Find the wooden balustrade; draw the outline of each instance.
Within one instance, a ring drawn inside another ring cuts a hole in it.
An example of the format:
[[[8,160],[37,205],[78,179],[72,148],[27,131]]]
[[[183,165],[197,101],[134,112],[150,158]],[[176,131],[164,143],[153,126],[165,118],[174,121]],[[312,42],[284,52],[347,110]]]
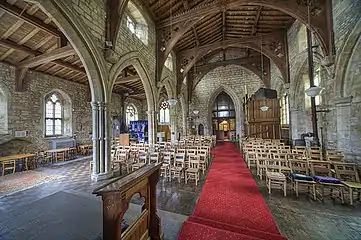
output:
[[[150,239],[155,240],[162,239],[160,220],[156,212],[156,186],[159,179],[161,163],[159,164],[150,164],[122,178],[117,178],[110,182],[94,190],[92,193],[102,197],[103,204],[103,240],[127,239]],[[145,198],[145,202],[143,206],[141,214],[122,234],[121,230],[121,221],[129,206],[131,198],[136,193]]]

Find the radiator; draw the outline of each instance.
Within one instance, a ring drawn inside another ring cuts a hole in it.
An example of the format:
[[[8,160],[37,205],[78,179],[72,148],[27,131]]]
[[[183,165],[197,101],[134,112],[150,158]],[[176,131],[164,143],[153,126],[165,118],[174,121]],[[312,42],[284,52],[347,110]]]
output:
[[[57,149],[64,148],[75,147],[76,145],[75,140],[71,138],[72,139],[58,139],[50,141],[49,145],[50,149]]]

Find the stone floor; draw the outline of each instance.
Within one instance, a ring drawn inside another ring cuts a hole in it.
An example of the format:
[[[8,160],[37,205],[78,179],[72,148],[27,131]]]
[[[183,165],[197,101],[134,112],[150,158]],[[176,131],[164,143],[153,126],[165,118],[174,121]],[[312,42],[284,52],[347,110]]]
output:
[[[45,240],[52,239],[98,239],[101,234],[101,207],[99,198],[91,194],[92,190],[100,185],[89,180],[89,164],[87,160],[59,166],[55,166],[38,169],[40,171],[61,175],[65,177],[0,199],[0,239],[9,240],[14,239],[18,240],[27,239]],[[257,181],[260,189],[283,235],[287,236],[290,240],[317,239],[334,240],[361,239],[361,203],[356,203],[354,207],[341,204],[328,199],[323,202],[309,200],[306,195],[300,195],[297,199],[289,190],[286,198],[282,193],[276,190],[270,196],[266,190],[264,181]],[[204,177],[198,187],[193,184],[186,185],[161,181],[158,183],[157,196],[158,215],[161,217],[166,240],[171,240],[175,239],[182,224],[193,212],[204,182]],[[125,218],[129,223],[139,212],[138,200],[134,199]]]
[[[89,170],[89,160],[83,160],[63,165],[51,166],[39,168],[38,171],[65,176],[63,178],[20,192],[1,198],[0,199],[0,239],[8,240],[12,239],[16,240],[29,239],[43,240],[54,239],[64,240],[93,239],[98,239],[102,231],[101,218],[101,198],[91,194],[94,189],[105,182],[97,183],[90,181]],[[206,177],[203,177],[200,184],[196,188],[195,184],[183,184],[168,182],[162,180],[158,183],[157,196],[158,215],[160,216],[164,231],[165,240],[175,240],[183,223],[193,211]],[[135,195],[124,219],[130,224],[140,213],[139,199]]]

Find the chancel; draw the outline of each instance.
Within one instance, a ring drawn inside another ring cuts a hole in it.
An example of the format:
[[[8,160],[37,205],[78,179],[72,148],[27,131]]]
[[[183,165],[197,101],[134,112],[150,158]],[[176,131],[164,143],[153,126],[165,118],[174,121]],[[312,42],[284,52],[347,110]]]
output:
[[[361,0],[355,0],[212,0],[0,0],[0,239],[37,240],[119,239],[134,240],[214,240],[225,239],[320,240],[361,239],[361,110]]]

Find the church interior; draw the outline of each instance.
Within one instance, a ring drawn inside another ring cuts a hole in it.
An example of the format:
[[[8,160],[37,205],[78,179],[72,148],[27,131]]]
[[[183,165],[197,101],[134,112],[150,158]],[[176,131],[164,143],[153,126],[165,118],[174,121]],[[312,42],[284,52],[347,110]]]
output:
[[[361,0],[27,0],[0,0],[0,239],[73,240],[85,239],[168,240],[250,240],[254,239],[273,240],[346,240],[361,240]]]

